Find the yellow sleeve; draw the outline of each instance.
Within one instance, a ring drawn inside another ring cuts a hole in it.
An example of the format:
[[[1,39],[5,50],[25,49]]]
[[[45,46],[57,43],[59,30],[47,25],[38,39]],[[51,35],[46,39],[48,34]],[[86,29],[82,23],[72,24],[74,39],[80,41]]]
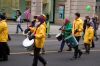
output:
[[[29,27],[31,32],[34,32],[36,28],[34,27]]]
[[[0,24],[0,33],[4,30],[5,26],[4,24]]]
[[[79,25],[79,29],[78,30],[79,32],[83,31],[83,23],[82,21]]]
[[[46,30],[45,26],[41,25],[43,26],[39,27],[38,31],[39,29],[39,33],[37,33],[35,34],[35,38],[43,38],[44,37],[45,39],[46,34]]]

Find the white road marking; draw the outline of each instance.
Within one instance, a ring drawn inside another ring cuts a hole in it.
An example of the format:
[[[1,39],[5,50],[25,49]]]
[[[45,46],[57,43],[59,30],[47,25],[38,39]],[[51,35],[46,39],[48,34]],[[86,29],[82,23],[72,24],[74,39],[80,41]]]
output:
[[[10,53],[11,55],[15,55],[26,54],[30,54],[32,52],[17,52],[15,53]],[[59,51],[46,51],[46,53],[57,53]],[[93,52],[100,52],[100,49],[96,49],[98,50],[90,50]],[[65,52],[70,52],[70,51],[62,51]],[[84,51],[86,50],[81,50]],[[71,53],[72,52],[74,51],[71,51]]]

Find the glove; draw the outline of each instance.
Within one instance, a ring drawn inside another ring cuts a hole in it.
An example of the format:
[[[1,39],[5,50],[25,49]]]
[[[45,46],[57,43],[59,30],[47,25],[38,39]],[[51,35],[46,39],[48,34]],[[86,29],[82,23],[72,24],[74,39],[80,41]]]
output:
[[[24,33],[27,34],[25,33],[29,33],[27,32],[31,30],[28,28],[26,29],[25,29]]]
[[[33,32],[28,32],[28,36],[30,36],[32,33]]]
[[[76,34],[78,32],[77,28],[74,33]]]
[[[35,36],[33,35],[29,36],[28,35],[29,40],[31,40],[35,38]]]
[[[89,41],[91,41],[90,38]]]

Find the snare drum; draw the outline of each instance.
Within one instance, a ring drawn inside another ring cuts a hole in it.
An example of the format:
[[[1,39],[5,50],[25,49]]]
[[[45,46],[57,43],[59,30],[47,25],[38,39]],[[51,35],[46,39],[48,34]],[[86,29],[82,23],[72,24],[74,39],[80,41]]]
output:
[[[56,35],[57,40],[60,41],[62,40],[62,33],[60,33]]]
[[[71,35],[66,38],[64,39],[66,40],[70,43],[72,47],[74,47],[78,45],[78,41],[76,39],[73,35]]]
[[[33,50],[34,39],[30,40],[27,38],[23,41],[22,45],[26,48],[26,49],[31,51],[32,50]]]

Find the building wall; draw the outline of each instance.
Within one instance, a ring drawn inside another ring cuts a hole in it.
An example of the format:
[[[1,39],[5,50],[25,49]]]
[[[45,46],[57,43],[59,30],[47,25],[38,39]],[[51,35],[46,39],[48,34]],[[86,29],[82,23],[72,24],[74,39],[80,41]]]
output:
[[[92,16],[95,12],[95,4],[96,6],[95,2],[96,4],[95,0],[71,0],[71,13],[70,11],[71,15],[71,18],[74,18],[74,13],[79,12],[80,13],[82,18],[83,18],[88,15],[88,16]],[[85,9],[87,5],[90,5],[91,7],[91,11],[87,12]]]
[[[95,10],[96,0],[55,0],[55,24],[61,24],[59,25],[63,24],[65,18],[68,17],[72,22],[74,18],[74,14],[77,12],[79,12],[81,14],[81,18],[85,19],[83,18],[88,15],[88,16],[92,16],[95,12]],[[39,15],[43,13],[42,10],[42,6],[44,6],[40,4],[43,4],[43,0],[32,0],[32,7],[31,5],[32,9],[31,13],[32,11],[32,16],[35,15]],[[90,5],[91,7],[91,11],[87,12],[85,9],[87,5]],[[64,10],[63,13],[64,11],[63,15],[64,13],[64,17],[62,19],[61,17],[62,13],[61,15],[61,10]],[[34,5],[33,2],[36,1],[36,2]]]

